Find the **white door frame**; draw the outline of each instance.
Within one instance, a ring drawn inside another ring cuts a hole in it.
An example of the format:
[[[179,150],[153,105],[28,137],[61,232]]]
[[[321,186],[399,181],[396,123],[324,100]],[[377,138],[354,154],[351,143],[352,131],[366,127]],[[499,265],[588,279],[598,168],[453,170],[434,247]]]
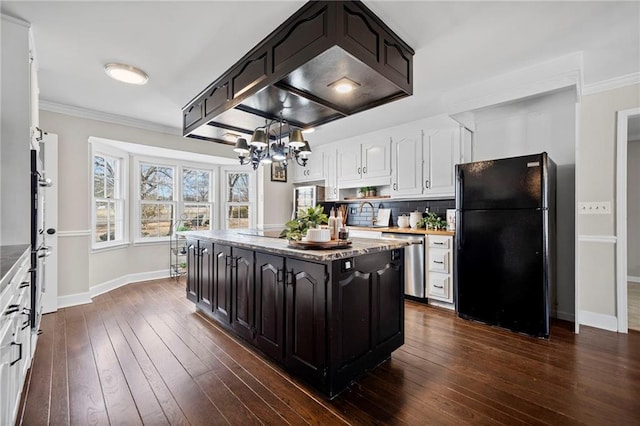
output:
[[[617,238],[616,249],[616,277],[617,299],[617,310],[618,332],[624,333],[628,333],[627,264],[627,165],[628,143],[628,123],[629,119],[636,116],[640,116],[640,108],[634,108],[617,112],[617,149],[616,164],[617,168],[616,177],[616,234]]]

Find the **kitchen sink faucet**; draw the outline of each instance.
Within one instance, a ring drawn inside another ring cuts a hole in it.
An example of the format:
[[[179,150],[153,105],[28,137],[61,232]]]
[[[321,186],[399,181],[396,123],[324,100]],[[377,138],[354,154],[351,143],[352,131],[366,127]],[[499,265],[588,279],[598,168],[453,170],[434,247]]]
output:
[[[371,225],[372,227],[375,226],[376,220],[375,212],[374,207],[371,202],[365,201],[366,202],[361,202],[359,208],[359,213],[362,213],[363,207],[368,204],[371,208],[372,210]]]

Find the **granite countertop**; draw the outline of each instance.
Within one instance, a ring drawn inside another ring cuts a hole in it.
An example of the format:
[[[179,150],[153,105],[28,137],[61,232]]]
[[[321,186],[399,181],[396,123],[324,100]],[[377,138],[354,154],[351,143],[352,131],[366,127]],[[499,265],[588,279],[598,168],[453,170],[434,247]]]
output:
[[[232,246],[261,251],[315,261],[331,261],[349,257],[355,257],[364,254],[402,248],[410,243],[403,241],[383,240],[377,239],[355,238],[351,239],[352,243],[349,247],[343,248],[316,250],[290,248],[288,241],[284,239],[252,235],[242,235],[248,230],[216,230],[214,231],[189,231],[179,232],[180,235],[221,243],[226,243]]]
[[[13,275],[17,272],[20,260],[25,253],[30,251],[30,244],[20,244],[18,245],[0,245],[0,292],[8,285]]]
[[[415,234],[422,235],[433,235],[454,236],[456,232],[447,230],[434,230],[422,228],[417,229],[407,228],[400,228],[396,226],[388,227],[372,227],[352,226],[348,226],[349,229],[355,230],[368,231],[381,232],[390,233],[388,232],[397,233]]]

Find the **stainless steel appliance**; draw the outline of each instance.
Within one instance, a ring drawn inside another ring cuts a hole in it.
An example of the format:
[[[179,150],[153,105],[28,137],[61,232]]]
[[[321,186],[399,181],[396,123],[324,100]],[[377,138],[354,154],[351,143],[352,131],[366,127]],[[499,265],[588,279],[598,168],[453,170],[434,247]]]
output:
[[[545,153],[541,154],[456,165],[456,251],[454,277],[457,310],[460,317],[479,321],[540,337],[549,337],[550,297],[554,288],[556,164]]]
[[[405,291],[405,295],[417,298],[426,298],[425,281],[425,237],[421,235],[414,235],[387,233],[382,233],[382,239],[391,239],[404,240],[411,243],[404,248],[405,281],[404,285]]]
[[[315,207],[318,202],[324,201],[325,197],[325,188],[321,186],[317,186],[304,186],[294,187],[293,204],[294,202],[293,209],[292,218],[296,218],[298,215],[299,208]]]

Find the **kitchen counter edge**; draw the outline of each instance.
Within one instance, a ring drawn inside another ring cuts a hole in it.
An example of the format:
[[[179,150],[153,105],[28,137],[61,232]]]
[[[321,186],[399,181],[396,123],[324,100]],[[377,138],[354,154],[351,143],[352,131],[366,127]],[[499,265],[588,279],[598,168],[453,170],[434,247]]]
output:
[[[314,261],[331,261],[371,253],[391,250],[405,247],[408,243],[403,241],[357,238],[352,238],[352,245],[346,248],[319,250],[302,250],[289,247],[287,239],[247,235],[238,233],[242,231],[218,230],[214,231],[185,231],[177,233],[185,237],[205,240],[253,250],[262,251]]]

